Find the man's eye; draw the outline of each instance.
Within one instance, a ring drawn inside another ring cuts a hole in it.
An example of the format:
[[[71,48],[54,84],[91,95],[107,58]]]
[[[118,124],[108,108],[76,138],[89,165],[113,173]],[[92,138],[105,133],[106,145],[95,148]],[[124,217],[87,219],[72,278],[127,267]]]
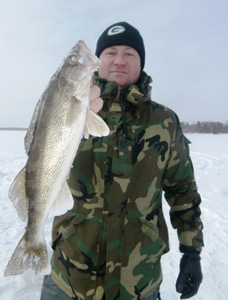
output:
[[[111,51],[110,51],[106,53],[106,55],[110,55],[111,56],[115,54],[115,52]]]

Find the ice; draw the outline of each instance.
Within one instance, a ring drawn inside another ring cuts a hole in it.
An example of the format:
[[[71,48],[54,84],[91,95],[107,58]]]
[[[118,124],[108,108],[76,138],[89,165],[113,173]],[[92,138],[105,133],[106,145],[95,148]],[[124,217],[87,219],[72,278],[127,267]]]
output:
[[[196,134],[186,134],[187,138],[193,142],[190,146],[198,188],[203,200],[202,205],[202,217],[204,224],[205,247],[202,253],[202,267],[204,279],[197,295],[191,300],[216,300],[214,299],[224,300],[228,299],[228,281],[227,277],[228,261],[228,240],[227,236],[228,220],[228,187],[227,183],[228,177],[228,135]],[[3,272],[8,261],[19,240],[23,234],[25,225],[18,217],[12,203],[8,198],[8,189],[14,178],[19,171],[24,165],[26,161],[26,155],[24,149],[24,141],[25,131],[0,131],[1,144],[0,151],[0,251],[0,300],[22,300],[39,299],[43,276],[34,274],[33,271],[29,270],[20,275],[12,277],[3,277]],[[171,251],[163,257],[162,262],[164,279],[161,288],[161,297],[165,300],[175,300],[180,298],[175,289],[175,284],[178,273],[180,256],[176,232],[170,227],[168,207],[164,200],[164,210],[169,229]],[[48,250],[50,256],[51,254],[51,230],[52,218],[49,216],[45,229],[45,238],[48,244]]]

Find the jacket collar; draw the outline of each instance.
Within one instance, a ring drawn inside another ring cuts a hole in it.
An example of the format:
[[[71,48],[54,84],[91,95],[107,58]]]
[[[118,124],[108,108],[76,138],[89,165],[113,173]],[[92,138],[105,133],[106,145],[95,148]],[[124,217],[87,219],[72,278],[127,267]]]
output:
[[[98,72],[95,72],[93,79],[95,85],[98,85],[101,89],[101,96],[104,97],[113,96],[111,95],[118,94],[116,90],[120,90],[124,89],[124,93],[128,94],[127,99],[130,102],[135,105],[137,105],[137,101],[139,101],[139,98],[144,98],[144,102],[150,100],[151,92],[152,88],[151,88],[150,84],[152,81],[152,77],[148,76],[146,72],[142,71],[138,80],[135,84],[129,86],[124,88],[119,87],[115,82],[111,81],[110,82],[106,80],[101,78],[98,76]]]
[[[101,96],[105,101],[104,109],[107,111],[105,108],[106,104],[109,108],[107,109],[110,111],[125,111],[124,107],[129,104],[132,108],[134,112],[134,116],[139,117],[141,112],[143,108],[143,103],[146,102],[151,101],[151,91],[152,89],[150,85],[149,85],[152,81],[151,77],[147,75],[144,71],[142,71],[138,80],[135,84],[122,88],[112,81],[108,81],[99,77],[97,72],[95,72],[93,79],[94,84],[100,87],[101,91]],[[112,100],[110,101],[107,100]],[[133,119],[133,114],[132,117]]]

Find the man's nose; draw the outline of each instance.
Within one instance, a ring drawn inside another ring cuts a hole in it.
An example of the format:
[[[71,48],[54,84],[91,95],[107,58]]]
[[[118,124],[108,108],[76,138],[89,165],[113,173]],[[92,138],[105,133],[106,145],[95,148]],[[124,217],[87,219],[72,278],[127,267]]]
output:
[[[119,53],[120,54],[116,54],[114,61],[114,64],[117,65],[125,65],[126,63],[126,62],[125,58],[123,54]]]

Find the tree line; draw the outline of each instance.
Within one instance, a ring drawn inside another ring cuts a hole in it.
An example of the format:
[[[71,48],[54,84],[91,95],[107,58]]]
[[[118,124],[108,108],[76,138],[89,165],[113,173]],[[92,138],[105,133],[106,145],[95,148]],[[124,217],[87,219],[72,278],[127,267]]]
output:
[[[191,123],[185,122],[181,122],[181,124],[183,132],[188,133],[211,133],[215,134],[224,133],[228,133],[228,122],[224,123],[218,122],[203,122],[197,121],[199,122]]]
[[[185,122],[181,122],[181,126],[184,133],[211,133],[215,134],[224,133],[228,134],[228,120],[226,123],[216,122],[202,122],[198,121],[198,122],[191,123]],[[0,130],[21,130],[26,131],[27,129],[28,128],[10,127],[0,127]]]

